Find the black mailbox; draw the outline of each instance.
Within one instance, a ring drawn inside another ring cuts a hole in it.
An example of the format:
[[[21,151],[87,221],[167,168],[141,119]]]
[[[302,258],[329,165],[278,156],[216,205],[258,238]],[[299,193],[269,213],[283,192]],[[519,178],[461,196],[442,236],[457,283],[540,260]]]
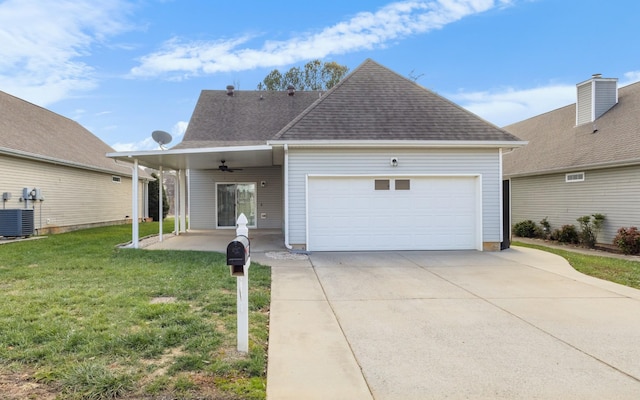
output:
[[[250,244],[249,239],[245,236],[237,236],[233,241],[228,244],[227,249],[227,264],[230,268],[231,276],[244,276],[245,272],[244,268],[248,261],[250,256]]]

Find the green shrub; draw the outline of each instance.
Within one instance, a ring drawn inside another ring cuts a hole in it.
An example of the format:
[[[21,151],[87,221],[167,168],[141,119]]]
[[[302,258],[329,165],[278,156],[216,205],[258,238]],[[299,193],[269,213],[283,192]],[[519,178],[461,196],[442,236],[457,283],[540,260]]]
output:
[[[513,228],[513,232],[516,236],[530,238],[535,238],[540,236],[540,229],[532,220],[526,220],[516,223]]]
[[[591,215],[584,216],[577,218],[581,228],[580,235],[580,242],[584,245],[591,248],[595,247],[597,240],[597,236],[603,225],[604,225],[605,215],[596,213]]]
[[[553,240],[557,240],[558,242],[563,243],[575,244],[579,243],[579,235],[575,226],[573,225],[564,225],[559,229],[553,231],[550,238]]]
[[[625,228],[623,227],[618,229],[617,234],[613,241],[613,242],[623,253],[628,255],[631,254],[635,255],[640,253],[640,231],[635,227]]]

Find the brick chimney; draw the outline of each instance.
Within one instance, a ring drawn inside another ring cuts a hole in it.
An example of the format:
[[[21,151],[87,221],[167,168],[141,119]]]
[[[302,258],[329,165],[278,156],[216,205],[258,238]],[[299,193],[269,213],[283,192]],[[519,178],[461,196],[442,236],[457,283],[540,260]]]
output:
[[[577,84],[576,125],[593,122],[612,107],[618,102],[617,78],[602,78],[602,74],[593,74],[591,79],[585,81]]]

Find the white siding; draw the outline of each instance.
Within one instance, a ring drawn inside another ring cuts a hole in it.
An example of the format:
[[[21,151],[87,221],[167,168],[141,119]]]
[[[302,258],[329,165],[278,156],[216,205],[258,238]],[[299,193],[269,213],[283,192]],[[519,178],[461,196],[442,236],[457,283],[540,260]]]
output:
[[[391,175],[414,174],[421,175],[454,174],[479,174],[482,180],[483,242],[500,242],[500,217],[501,213],[500,202],[500,192],[501,180],[499,168],[499,151],[495,149],[469,149],[465,150],[443,149],[366,149],[362,150],[344,149],[303,149],[289,148],[289,242],[293,245],[301,245],[306,243],[306,219],[305,178],[307,174],[327,175],[331,174],[342,175]],[[398,158],[398,167],[390,167],[390,160],[393,156]]]
[[[595,92],[596,90],[594,106],[595,118],[598,118],[616,104],[617,100],[617,81],[596,81]]]
[[[121,176],[121,183],[113,183],[112,178],[113,174],[97,172],[19,158],[0,156],[0,193],[7,192],[12,193],[12,198],[2,205],[6,208],[23,208],[25,203],[19,201],[23,188],[41,188],[45,201],[29,202],[29,207],[35,206],[34,220],[36,229],[47,228],[51,229],[123,221],[132,215],[131,198],[131,177]],[[141,199],[139,203],[139,213],[144,216]],[[141,182],[138,190],[143,194]]]
[[[511,179],[512,213],[512,222],[516,223],[525,220],[531,220],[537,223],[547,216],[553,230],[570,223],[578,228],[577,217],[599,213],[606,215],[605,225],[597,241],[604,243],[611,243],[619,227],[640,226],[640,167],[626,167],[589,171],[585,171],[585,181],[565,183],[565,173],[535,177],[517,178]]]
[[[590,82],[577,87],[577,108],[576,125],[578,125],[592,121],[592,82]]]
[[[256,182],[257,194],[257,229],[281,229],[283,217],[283,191],[281,166],[252,168],[245,168],[241,171],[235,171],[231,173],[214,170],[190,170],[190,229],[216,229],[217,222],[216,203],[216,182]],[[261,213],[266,213],[266,219],[260,219]],[[266,183],[265,187],[260,186],[262,181]]]

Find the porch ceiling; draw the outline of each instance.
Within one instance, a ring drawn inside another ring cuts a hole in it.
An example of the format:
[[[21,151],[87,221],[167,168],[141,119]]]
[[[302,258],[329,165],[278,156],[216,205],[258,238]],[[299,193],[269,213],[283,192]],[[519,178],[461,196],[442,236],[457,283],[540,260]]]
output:
[[[237,167],[257,167],[273,165],[273,154],[272,147],[268,145],[253,146],[225,147],[167,150],[122,152],[106,153],[107,157],[130,163],[137,159],[141,166],[157,169],[161,167],[166,170],[207,169],[217,169],[220,164],[221,160],[225,160],[227,165],[232,168]]]

